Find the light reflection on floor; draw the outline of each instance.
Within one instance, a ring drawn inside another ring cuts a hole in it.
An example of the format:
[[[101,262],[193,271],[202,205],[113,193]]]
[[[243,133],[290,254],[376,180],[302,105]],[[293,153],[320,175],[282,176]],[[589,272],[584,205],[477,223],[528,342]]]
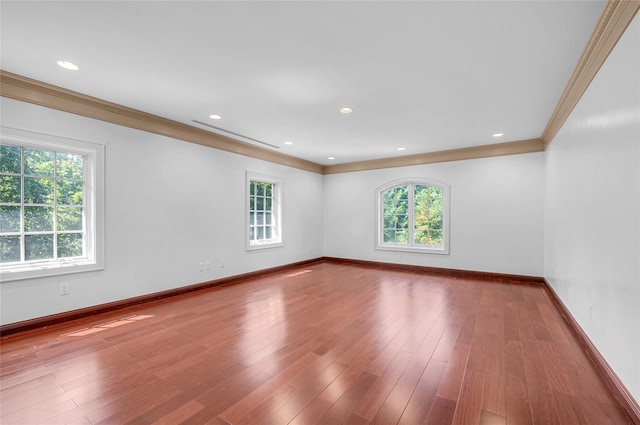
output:
[[[79,337],[88,335],[103,331],[109,329],[132,323],[149,318],[154,317],[153,315],[136,315],[121,319],[112,321],[97,325],[90,328],[87,328],[63,334],[60,336],[73,337]]]
[[[281,347],[288,334],[288,324],[286,320],[286,310],[281,288],[276,287],[265,291],[259,291],[250,295],[250,302],[245,302],[245,310],[242,322],[243,333],[238,345],[239,350],[242,355],[242,361],[247,364],[251,364],[260,359],[270,354],[270,347]],[[269,369],[278,369],[280,364],[276,361],[264,365]],[[256,336],[261,336],[257,341]]]

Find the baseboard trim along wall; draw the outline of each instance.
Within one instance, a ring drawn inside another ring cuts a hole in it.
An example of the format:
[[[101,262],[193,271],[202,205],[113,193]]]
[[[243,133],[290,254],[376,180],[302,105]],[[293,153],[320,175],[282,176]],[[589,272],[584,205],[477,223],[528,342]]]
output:
[[[550,284],[547,279],[544,279],[544,284],[546,288],[546,292],[567,323],[585,352],[589,357],[615,398],[625,409],[636,425],[640,425],[640,406],[620,379],[584,331]]]
[[[336,263],[349,264],[367,267],[372,267],[401,270],[433,274],[445,275],[451,277],[486,280],[509,281],[535,283],[543,284],[545,280],[541,277],[480,271],[444,268],[396,263],[381,262],[331,257],[323,257],[324,261]]]

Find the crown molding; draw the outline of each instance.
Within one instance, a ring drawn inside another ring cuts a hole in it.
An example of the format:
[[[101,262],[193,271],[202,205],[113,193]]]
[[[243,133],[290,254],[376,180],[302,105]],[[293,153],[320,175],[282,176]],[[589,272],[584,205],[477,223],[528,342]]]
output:
[[[100,120],[213,148],[308,171],[316,173],[322,173],[322,165],[256,146],[181,123],[126,107],[15,74],[0,70],[0,95],[5,97]]]
[[[331,165],[324,167],[323,174],[332,174],[361,171],[436,163],[492,157],[530,153],[543,151],[544,147],[541,139],[530,139],[526,140],[448,150],[395,157]]]
[[[89,96],[15,74],[0,70],[0,95],[6,97],[120,125],[218,149],[320,174],[330,174],[451,161],[543,151],[541,140],[537,139],[428,153],[325,166],[288,155],[272,151],[181,123]]]
[[[541,136],[545,149],[549,146],[558,132],[573,110],[595,76],[636,14],[640,8],[640,0],[609,0],[602,13],[593,33],[570,78]]]

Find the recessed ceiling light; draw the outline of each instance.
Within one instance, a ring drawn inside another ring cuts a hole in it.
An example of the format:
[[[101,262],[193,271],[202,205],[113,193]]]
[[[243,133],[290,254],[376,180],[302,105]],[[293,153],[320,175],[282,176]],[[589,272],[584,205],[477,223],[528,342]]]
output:
[[[340,112],[343,114],[350,114],[353,110],[352,108],[348,107],[344,107],[340,109]]]
[[[398,147],[397,150],[399,151],[403,151],[407,149],[404,147]]]
[[[290,141],[285,141],[284,144],[287,145],[291,145],[294,143]]]
[[[491,137],[500,137],[504,135],[503,133],[495,133],[491,135],[493,136]]]
[[[336,158],[332,156],[329,156],[328,158],[329,160],[333,160]]]
[[[57,61],[57,64],[61,67],[65,69],[75,71],[79,69],[79,67],[73,63],[72,62],[60,60],[61,61]]]
[[[221,116],[216,114],[213,114],[208,117],[215,120],[220,120],[222,117]]]

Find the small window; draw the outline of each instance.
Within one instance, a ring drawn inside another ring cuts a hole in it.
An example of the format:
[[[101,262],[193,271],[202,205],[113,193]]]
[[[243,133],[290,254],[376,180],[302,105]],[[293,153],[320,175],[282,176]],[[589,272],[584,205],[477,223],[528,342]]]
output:
[[[92,270],[102,268],[102,195],[103,145],[2,128],[2,142],[0,146],[0,271],[4,281]]]
[[[442,183],[432,181],[415,179],[410,181],[393,182],[382,187],[376,191],[377,205],[377,228],[376,249],[386,250],[419,252],[445,254],[449,254],[448,237],[448,211],[449,187]]]
[[[280,246],[282,246],[281,210],[282,202],[282,179],[277,177],[268,176],[247,172],[247,248],[248,250]]]

